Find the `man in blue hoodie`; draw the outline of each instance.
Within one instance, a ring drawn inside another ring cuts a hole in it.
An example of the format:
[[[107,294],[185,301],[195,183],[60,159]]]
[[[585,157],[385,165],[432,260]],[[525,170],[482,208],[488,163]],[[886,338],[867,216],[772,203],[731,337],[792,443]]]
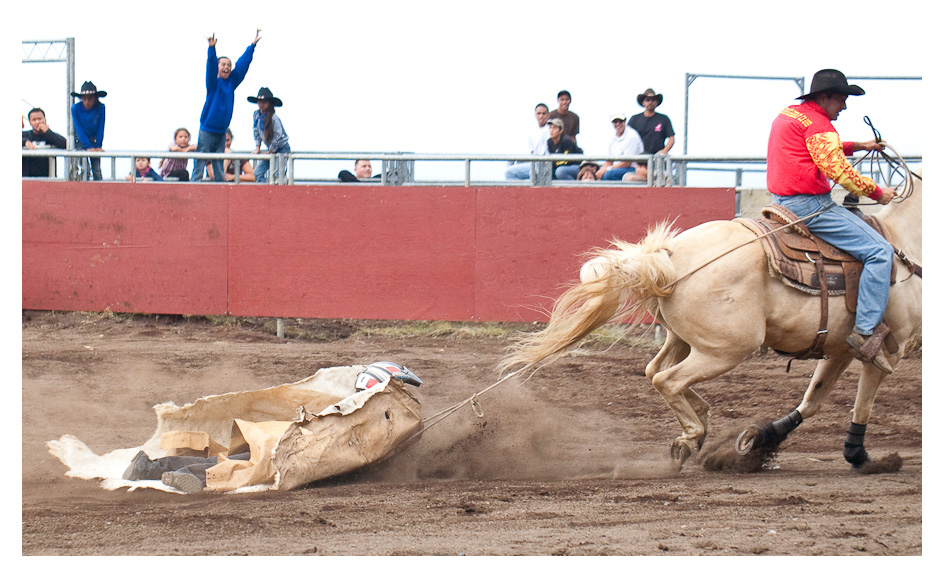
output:
[[[72,92],[72,97],[78,97],[82,100],[72,105],[71,111],[75,133],[75,150],[103,151],[102,147],[105,123],[105,105],[100,102],[100,98],[104,98],[108,93],[100,90],[91,82],[87,81],[83,84],[81,92]],[[87,180],[102,180],[101,158],[79,158],[79,163],[81,170],[80,179]]]
[[[209,44],[206,75],[207,97],[201,115],[196,152],[219,153],[225,152],[225,136],[233,114],[235,89],[244,79],[252,60],[255,47],[260,39],[257,28],[256,37],[233,67],[231,60],[226,57],[217,57],[215,47],[217,40],[213,34],[208,40]],[[207,161],[203,159],[195,159],[192,181],[201,181],[204,177]],[[211,160],[215,182],[224,182],[223,159]]]

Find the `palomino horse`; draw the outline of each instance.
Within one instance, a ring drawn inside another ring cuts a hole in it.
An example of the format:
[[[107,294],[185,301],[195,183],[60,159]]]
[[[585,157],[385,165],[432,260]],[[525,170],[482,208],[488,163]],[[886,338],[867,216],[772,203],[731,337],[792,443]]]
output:
[[[707,434],[709,405],[692,387],[727,372],[764,346],[787,353],[809,348],[820,327],[820,299],[787,286],[770,274],[764,248],[749,229],[734,221],[712,221],[680,233],[665,223],[654,228],[637,245],[614,240],[612,249],[597,249],[581,271],[581,282],[563,293],[556,301],[547,327],[520,340],[501,364],[507,369],[520,366],[520,372],[562,356],[594,329],[610,321],[641,322],[647,312],[666,329],[666,342],[644,371],[678,419],[684,431],[672,444],[671,456],[677,468],[702,447]],[[824,360],[820,360],[800,405],[790,414],[755,431],[747,430],[738,440],[744,454],[766,434],[782,439],[803,420],[814,415],[854,357],[845,339],[852,332],[853,316],[845,307],[843,296],[830,297]],[[885,319],[900,347],[896,354],[886,354],[892,367],[903,357],[907,342],[921,327],[922,278],[912,274],[900,259],[896,259],[898,280],[891,288]],[[920,173],[908,199],[896,198],[876,215],[888,231],[889,241],[913,262],[921,264],[922,248],[921,222],[922,198]],[[877,390],[885,374],[871,363],[862,366],[850,430],[843,455],[857,469],[871,462],[863,445],[863,437]]]

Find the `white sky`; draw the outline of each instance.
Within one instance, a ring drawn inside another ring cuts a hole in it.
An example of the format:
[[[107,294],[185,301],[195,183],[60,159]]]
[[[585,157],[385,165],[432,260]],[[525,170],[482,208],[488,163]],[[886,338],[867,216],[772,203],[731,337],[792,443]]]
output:
[[[267,85],[286,104],[278,110],[295,151],[402,151],[448,153],[521,153],[536,102],[554,107],[557,90],[568,89],[581,120],[579,143],[587,153],[605,153],[612,130],[608,117],[614,112],[637,113],[636,95],[650,86],[666,97],[659,110],[671,117],[678,135],[674,155],[683,154],[685,74],[804,76],[807,84],[817,69],[838,68],[850,76],[923,76],[923,82],[857,81],[868,93],[851,99],[836,126],[844,140],[866,140],[872,135],[861,117],[868,114],[887,140],[903,154],[930,154],[934,135],[941,134],[941,35],[932,3],[909,0],[845,2],[673,1],[419,2],[414,1],[306,2],[67,2],[54,0],[6,5],[2,25],[5,47],[7,128],[32,105],[46,109],[51,129],[65,134],[65,64],[21,64],[22,40],[76,38],[76,89],[87,79],[108,92],[105,150],[166,149],[177,126],[186,126],[196,138],[203,101],[207,37],[216,33],[218,54],[238,58],[260,27],[262,37],[248,75],[238,90],[233,122],[236,150],[252,150],[251,105],[245,99]],[[793,83],[699,79],[691,87],[689,154],[764,156],[770,120],[799,94]],[[13,189],[20,183],[11,133],[3,168]],[[20,207],[12,191],[7,228],[18,236]],[[926,157],[925,178],[934,187],[936,163]],[[927,344],[940,338],[934,330],[924,332]],[[21,256],[13,249],[10,264],[18,267]],[[9,322],[15,322],[18,302],[13,301]],[[931,192],[925,210],[939,202]],[[927,276],[937,273],[926,257]],[[319,173],[333,177],[338,165]],[[14,342],[12,359],[20,359]]]
[[[917,50],[919,35],[904,33],[900,48],[854,49],[882,29],[906,31],[915,13],[883,3],[795,2],[795,8],[758,2],[568,2],[518,3],[487,0],[469,5],[441,2],[382,2],[368,0],[355,3],[287,3],[263,10],[258,2],[193,3],[177,9],[123,2],[97,2],[79,10],[75,2],[43,2],[36,14],[25,13],[15,28],[19,40],[76,38],[75,89],[88,79],[108,93],[105,150],[166,149],[177,126],[187,127],[196,139],[205,92],[206,38],[214,32],[219,41],[216,53],[237,59],[261,27],[261,39],[247,77],[238,89],[232,123],[235,150],[252,150],[252,104],[245,100],[266,85],[285,103],[278,111],[295,151],[401,151],[431,153],[524,153],[527,129],[534,124],[533,107],[541,101],[555,108],[557,91],[568,88],[582,123],[578,143],[586,152],[605,154],[613,129],[608,119],[613,112],[640,113],[635,96],[650,86],[666,98],[659,110],[670,117],[678,134],[673,154],[683,153],[685,74],[806,77],[806,86],[816,70],[834,66],[850,76],[918,76],[927,71],[925,58],[905,57]],[[793,82],[701,78],[691,85],[688,154],[764,156],[770,120],[799,94]],[[862,82],[868,96],[853,99],[837,125],[842,137],[860,140],[871,136],[861,117],[868,115],[900,153],[922,153],[920,125],[900,112],[898,92],[919,93],[925,81]],[[32,105],[45,108],[52,130],[66,132],[65,64],[18,64],[18,107],[23,115]],[[856,42],[842,41],[842,29],[863,31]],[[826,33],[828,18],[837,21],[835,34]],[[501,178],[503,164],[492,165],[493,178]],[[474,163],[474,175],[489,176]],[[461,164],[454,164],[456,177],[462,175]],[[430,165],[418,165],[418,177]]]

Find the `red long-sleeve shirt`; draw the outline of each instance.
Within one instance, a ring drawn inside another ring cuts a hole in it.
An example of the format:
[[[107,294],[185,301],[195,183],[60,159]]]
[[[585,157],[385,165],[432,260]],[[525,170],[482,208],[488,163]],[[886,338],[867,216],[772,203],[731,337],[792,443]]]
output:
[[[840,142],[839,136],[823,109],[815,103],[806,100],[805,102],[785,108],[773,122],[768,142],[767,161],[767,184],[770,192],[783,196],[806,194],[817,195],[831,192],[828,178],[835,181],[851,193],[876,199],[881,196],[882,190],[870,179],[859,174],[844,157],[853,154],[853,142]]]

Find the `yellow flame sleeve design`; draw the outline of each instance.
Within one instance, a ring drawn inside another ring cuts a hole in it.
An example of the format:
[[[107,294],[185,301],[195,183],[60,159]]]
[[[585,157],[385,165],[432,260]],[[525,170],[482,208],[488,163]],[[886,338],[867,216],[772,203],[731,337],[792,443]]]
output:
[[[824,132],[815,134],[806,139],[806,146],[815,164],[822,173],[828,178],[835,181],[849,192],[860,196],[869,197],[878,187],[874,181],[859,174],[849,163],[844,155],[842,145],[837,132]]]

